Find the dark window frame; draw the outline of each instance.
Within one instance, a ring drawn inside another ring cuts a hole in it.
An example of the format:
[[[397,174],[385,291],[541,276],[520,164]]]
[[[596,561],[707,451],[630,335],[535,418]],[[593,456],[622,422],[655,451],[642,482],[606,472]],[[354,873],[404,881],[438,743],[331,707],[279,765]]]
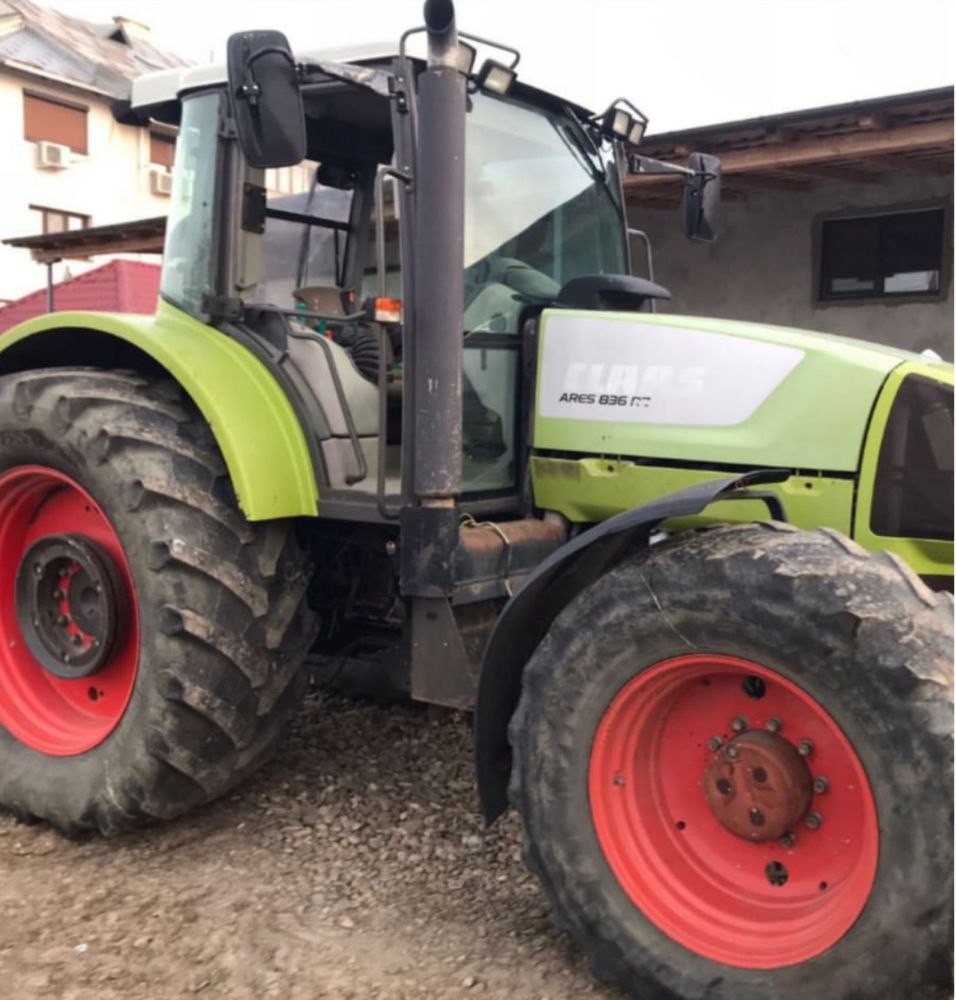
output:
[[[948,300],[950,283],[952,279],[953,227],[953,205],[951,199],[939,197],[931,200],[854,208],[816,214],[813,219],[812,246],[812,284],[811,302],[814,309],[840,308],[871,305],[898,306],[913,304],[938,304]],[[926,211],[942,211],[942,235],[939,289],[933,292],[889,293],[881,291],[869,291],[834,297],[825,297],[823,285],[823,233],[825,223],[846,220],[889,217]]]
[[[92,218],[91,214],[33,204],[29,204],[29,210],[41,213],[43,234],[73,231],[69,229],[57,230],[50,229],[48,225],[48,215],[59,215],[69,219],[73,218],[83,220],[80,229],[90,228]]]
[[[28,128],[26,107],[28,99],[39,101],[84,114],[84,140],[81,146],[70,143],[60,143],[68,146],[73,152],[84,156],[89,155],[89,106],[56,96],[25,88],[22,92],[23,100],[23,131],[24,139],[29,142],[58,142],[47,135],[42,135]]]

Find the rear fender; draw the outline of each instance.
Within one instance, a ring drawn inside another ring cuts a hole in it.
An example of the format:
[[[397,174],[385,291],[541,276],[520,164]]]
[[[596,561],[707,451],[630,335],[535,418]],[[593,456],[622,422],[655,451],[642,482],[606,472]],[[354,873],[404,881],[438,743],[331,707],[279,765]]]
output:
[[[302,427],[285,392],[260,359],[235,340],[161,300],[155,316],[78,312],[55,312],[18,325],[0,337],[0,375],[31,369],[70,365],[135,368],[148,374],[161,370],[178,382],[208,422],[223,456],[242,511],[252,521],[316,515],[318,495],[314,467]]]
[[[575,537],[544,560],[505,607],[494,628],[483,657],[475,710],[475,745],[478,791],[485,819],[490,824],[506,809],[511,763],[508,726],[520,698],[523,668],[561,610],[578,594],[615,564],[626,553],[647,545],[654,529],[666,519],[699,515],[708,505],[746,487],[788,479],[789,473],[780,469],[754,472],[694,485],[620,514]],[[782,520],[782,511],[774,495],[751,493],[752,497],[768,504],[772,516]]]

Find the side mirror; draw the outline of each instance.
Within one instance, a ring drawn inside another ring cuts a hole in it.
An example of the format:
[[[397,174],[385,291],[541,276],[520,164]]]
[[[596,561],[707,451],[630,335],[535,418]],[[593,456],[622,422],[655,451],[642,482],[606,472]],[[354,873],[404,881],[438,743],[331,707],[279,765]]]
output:
[[[264,169],[296,165],[306,156],[305,120],[295,61],[286,37],[278,31],[252,31],[230,35],[227,45],[228,84],[230,107],[240,147],[248,164],[253,168]]]
[[[719,221],[719,214],[721,179],[721,162],[717,157],[701,153],[692,153],[688,161],[688,167],[694,174],[687,179],[683,199],[683,217],[684,231],[687,238],[693,241],[710,243],[716,240]]]

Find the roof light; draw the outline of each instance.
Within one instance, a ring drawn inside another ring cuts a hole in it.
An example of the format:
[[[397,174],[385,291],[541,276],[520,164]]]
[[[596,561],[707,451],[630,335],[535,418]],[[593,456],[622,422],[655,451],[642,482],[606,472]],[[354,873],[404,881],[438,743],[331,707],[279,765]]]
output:
[[[506,96],[512,86],[517,74],[514,70],[491,59],[487,59],[482,66],[477,78],[477,86],[499,96]]]
[[[634,119],[633,123],[627,137],[627,142],[633,145],[637,145],[642,141],[648,122],[645,120]]]
[[[626,142],[632,145],[638,145],[643,138],[648,122],[647,116],[624,98],[619,98],[612,103],[600,118],[600,130],[608,138],[618,141]]]
[[[457,61],[457,69],[464,75],[469,77],[472,73],[477,54],[476,49],[459,39]]]

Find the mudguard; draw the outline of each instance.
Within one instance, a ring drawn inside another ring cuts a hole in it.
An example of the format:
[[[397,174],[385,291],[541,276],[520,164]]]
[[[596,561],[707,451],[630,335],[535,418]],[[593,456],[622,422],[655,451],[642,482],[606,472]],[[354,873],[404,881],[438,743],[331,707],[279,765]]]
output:
[[[51,313],[18,325],[0,337],[0,375],[31,368],[78,364],[108,367],[143,367],[148,371],[159,366],[181,385],[207,421],[221,451],[243,514],[252,521],[317,515],[318,490],[307,441],[288,397],[263,362],[237,341],[160,300],[155,316],[78,312]]]
[[[483,657],[475,710],[475,748],[478,791],[486,823],[491,823],[508,807],[507,788],[512,764],[507,726],[519,702],[523,668],[561,610],[579,593],[609,569],[624,554],[648,543],[654,528],[667,519],[697,515],[714,502],[751,486],[787,480],[789,473],[783,470],[758,471],[694,485],[620,514],[575,537],[543,561],[505,607],[494,628]],[[733,498],[750,497],[764,502],[775,520],[786,518],[775,494],[744,491]]]

